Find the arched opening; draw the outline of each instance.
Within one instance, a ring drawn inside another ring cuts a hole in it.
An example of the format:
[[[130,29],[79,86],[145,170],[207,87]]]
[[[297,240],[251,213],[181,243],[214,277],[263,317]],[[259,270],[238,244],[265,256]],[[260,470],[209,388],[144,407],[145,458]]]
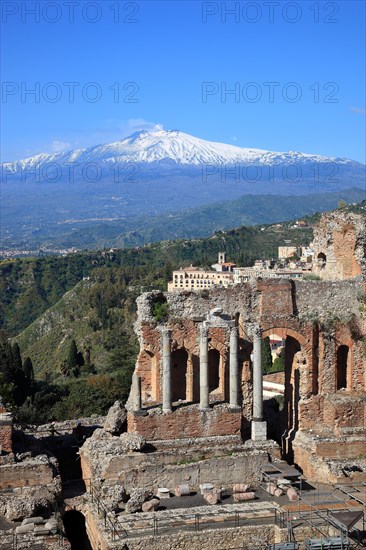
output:
[[[285,396],[287,415],[286,422],[287,420],[287,430],[298,429],[298,404],[300,397],[300,391],[299,386],[300,382],[299,357],[301,350],[300,344],[296,339],[291,336],[287,336],[285,343]]]
[[[349,348],[345,345],[340,345],[337,351],[337,355],[336,378],[336,389],[338,390],[347,388],[347,371]]]
[[[63,517],[63,521],[65,532],[67,538],[71,544],[71,550],[93,550],[89,540],[86,530],[85,519],[84,515],[80,512],[76,510],[72,510],[65,513]]]
[[[285,339],[283,336],[279,335],[273,332],[268,335],[271,355],[272,361],[272,367],[271,372],[281,372],[285,370]]]
[[[193,402],[199,402],[200,398],[200,365],[199,356],[192,354],[192,358],[193,378],[193,391],[192,389],[193,397]]]
[[[172,401],[187,400],[187,366],[188,354],[185,349],[181,348],[176,350],[172,354]]]
[[[324,269],[326,265],[327,261],[326,255],[322,252],[318,254],[317,259],[318,268],[320,269]]]
[[[208,375],[209,383],[209,391],[211,392],[219,389],[220,381],[220,374],[219,370],[220,364],[220,356],[219,352],[215,349],[210,349],[208,355],[208,363],[209,377]]]
[[[147,350],[143,350],[139,355],[138,366],[138,373],[141,378],[142,384],[142,401],[146,403],[157,402],[159,399],[159,368],[154,354]]]
[[[263,336],[276,336],[276,340],[282,340],[278,344],[276,352],[280,350],[281,361],[283,364],[284,375],[282,375],[284,382],[284,393],[283,406],[280,401],[278,408],[273,402],[273,406],[269,407],[269,416],[267,419],[269,427],[269,433],[271,437],[280,443],[281,441],[283,457],[290,462],[293,462],[294,456],[292,446],[292,442],[300,425],[300,410],[299,403],[301,398],[306,396],[309,388],[308,371],[308,365],[309,357],[306,348],[306,340],[301,334],[285,327],[274,327],[263,332]],[[282,383],[279,378],[276,383]]]

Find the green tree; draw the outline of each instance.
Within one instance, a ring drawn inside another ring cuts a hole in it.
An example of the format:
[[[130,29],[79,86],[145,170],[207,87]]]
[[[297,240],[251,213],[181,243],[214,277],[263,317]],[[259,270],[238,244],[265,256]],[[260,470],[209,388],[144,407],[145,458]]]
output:
[[[13,406],[14,404],[14,384],[12,383],[5,383],[4,380],[4,375],[1,371],[0,374],[0,402],[1,402],[6,406]]]
[[[27,395],[27,384],[25,374],[24,375],[22,360],[20,350],[18,343],[14,343],[12,347],[12,379],[11,381],[14,385],[14,400],[17,405],[21,405],[24,401]]]
[[[68,378],[70,375],[72,371],[70,367],[67,359],[64,359],[61,364],[59,368],[60,368],[60,372],[63,378]]]
[[[347,206],[347,204],[345,200],[341,199],[338,202],[338,204],[337,208],[340,209],[341,209]]]
[[[24,374],[27,387],[27,396],[29,396],[33,397],[35,389],[35,385],[34,372],[33,365],[31,360],[30,357],[27,357],[24,362],[23,367]]]
[[[285,369],[285,365],[284,358],[281,353],[281,355],[280,356],[275,358],[271,372],[283,372]]]
[[[272,366],[272,357],[270,343],[270,339],[271,338],[267,337],[262,340],[262,358],[263,372],[266,373],[271,372]]]
[[[75,375],[77,375],[79,371],[79,363],[80,359],[78,355],[78,352],[75,340],[73,338],[70,343],[69,351],[68,352],[67,363],[70,370]]]

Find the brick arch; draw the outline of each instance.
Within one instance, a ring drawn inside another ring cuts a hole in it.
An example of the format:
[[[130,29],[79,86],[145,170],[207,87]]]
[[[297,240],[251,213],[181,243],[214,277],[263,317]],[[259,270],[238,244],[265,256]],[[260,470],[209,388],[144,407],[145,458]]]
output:
[[[290,336],[298,341],[299,343],[304,349],[306,352],[307,344],[307,340],[303,335],[296,331],[290,328],[286,327],[272,327],[263,331],[262,336],[264,338],[268,336],[273,333],[274,333],[280,336],[284,339],[288,336]]]
[[[282,446],[282,452],[288,461],[293,462],[294,458],[292,443],[293,439],[301,424],[301,409],[300,402],[302,398],[307,397],[312,393],[313,382],[312,361],[312,356],[311,349],[308,338],[293,328],[281,326],[277,327],[275,325],[263,331],[262,337],[264,338],[274,333],[282,338],[286,341],[285,362],[285,389],[284,393],[285,403],[281,420],[281,431],[283,431]]]

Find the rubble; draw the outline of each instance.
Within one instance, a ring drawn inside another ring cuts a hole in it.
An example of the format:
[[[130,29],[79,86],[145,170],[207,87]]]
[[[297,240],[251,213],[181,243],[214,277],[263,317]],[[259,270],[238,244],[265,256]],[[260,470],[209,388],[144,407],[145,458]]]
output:
[[[125,408],[120,401],[116,401],[112,407],[109,410],[103,426],[104,430],[115,435],[120,433],[126,423],[127,419],[127,412]]]
[[[147,512],[154,511],[158,510],[160,504],[160,500],[156,498],[147,501],[142,503],[142,512]]]
[[[121,450],[122,453],[131,452],[141,451],[145,445],[146,441],[144,437],[138,434],[134,433],[124,433],[120,436]]]
[[[30,518],[40,512],[42,513],[49,512],[53,509],[53,504],[61,491],[54,483],[45,487],[40,486],[30,487],[16,488],[10,493],[4,493],[0,494],[0,515],[4,516],[11,521],[21,521],[25,518]]]
[[[145,489],[134,489],[131,493],[125,509],[127,513],[133,513],[141,510],[144,502],[153,499],[153,492]]]

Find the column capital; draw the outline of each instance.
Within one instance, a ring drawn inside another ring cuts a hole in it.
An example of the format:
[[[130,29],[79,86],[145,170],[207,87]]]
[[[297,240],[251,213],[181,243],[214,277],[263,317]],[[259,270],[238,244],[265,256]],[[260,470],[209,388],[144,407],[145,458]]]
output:
[[[230,336],[234,337],[238,337],[239,334],[238,327],[236,326],[230,328]]]
[[[200,334],[201,338],[207,338],[208,336],[208,332],[209,328],[208,326],[203,324],[200,328]]]
[[[262,338],[263,331],[261,327],[259,325],[255,325],[252,330],[253,339],[257,339]]]
[[[165,328],[160,329],[161,333],[163,339],[170,339],[172,334],[172,330],[164,327]]]

